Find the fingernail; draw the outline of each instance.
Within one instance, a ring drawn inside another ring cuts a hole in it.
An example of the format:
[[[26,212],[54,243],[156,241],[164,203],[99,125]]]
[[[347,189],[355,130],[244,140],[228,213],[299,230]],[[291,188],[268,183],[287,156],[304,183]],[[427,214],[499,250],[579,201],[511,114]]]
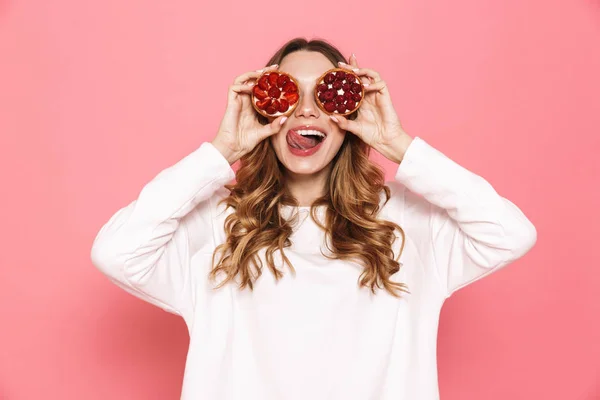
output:
[[[356,57],[355,53],[352,53],[352,56],[355,60],[356,58]]]
[[[355,72],[358,72],[360,70],[357,68],[353,68],[354,73]]]
[[[340,61],[340,62],[337,63],[343,65],[349,65],[344,62]]]
[[[332,115],[330,115],[330,117],[333,121],[338,122],[340,121],[335,117]]]
[[[248,86],[252,86],[256,83],[252,81],[253,82],[248,82],[247,84]]]
[[[283,117],[280,121],[280,125],[283,125],[287,119],[289,117]]]
[[[259,69],[255,71],[258,73],[261,73],[265,70],[263,69]]]
[[[269,68],[273,68],[278,67],[278,64],[274,64],[269,67]]]
[[[368,87],[371,85],[368,83],[363,83],[363,86]]]

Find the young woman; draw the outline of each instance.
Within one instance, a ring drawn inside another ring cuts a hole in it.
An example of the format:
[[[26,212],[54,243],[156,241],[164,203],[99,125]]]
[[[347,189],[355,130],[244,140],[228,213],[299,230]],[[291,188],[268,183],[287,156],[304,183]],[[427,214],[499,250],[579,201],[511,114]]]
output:
[[[503,267],[526,254],[536,242],[536,229],[515,204],[499,195],[487,181],[457,164],[418,136],[412,138],[402,129],[384,81],[375,70],[359,68],[353,55],[347,65],[341,53],[326,42],[298,39],[288,42],[267,64],[298,79],[300,100],[293,114],[266,122],[251,106],[251,89],[262,70],[241,74],[229,89],[228,103],[220,128],[213,140],[202,144],[177,163],[165,169],[142,188],[137,199],[115,213],[96,236],[91,255],[94,265],[123,289],[184,319],[191,334],[181,399],[308,400],[438,400],[436,349],[438,319],[443,302],[456,290]],[[312,92],[321,73],[338,66],[356,71],[366,85],[365,99],[358,112],[348,118],[327,116],[317,105]],[[303,157],[292,152],[286,136],[302,130],[317,130],[326,135],[317,152]],[[367,158],[371,147],[399,165],[394,180],[385,184],[383,172]],[[237,175],[230,167],[240,159]]]

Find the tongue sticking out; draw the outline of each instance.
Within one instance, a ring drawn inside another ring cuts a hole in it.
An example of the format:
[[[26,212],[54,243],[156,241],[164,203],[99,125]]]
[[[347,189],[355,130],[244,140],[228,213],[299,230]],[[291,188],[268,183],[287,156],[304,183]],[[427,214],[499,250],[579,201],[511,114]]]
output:
[[[291,146],[299,149],[306,150],[314,147],[321,142],[321,138],[317,136],[303,136],[292,130],[287,133],[287,143]]]

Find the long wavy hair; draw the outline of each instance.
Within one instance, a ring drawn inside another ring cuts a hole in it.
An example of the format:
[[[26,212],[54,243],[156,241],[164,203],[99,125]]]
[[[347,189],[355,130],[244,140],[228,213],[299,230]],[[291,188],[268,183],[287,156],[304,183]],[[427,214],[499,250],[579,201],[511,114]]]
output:
[[[393,253],[392,244],[396,238],[395,230],[399,230],[402,240],[399,257],[404,248],[405,238],[403,229],[393,222],[378,219],[381,192],[385,195],[385,204],[389,200],[391,191],[386,185],[383,171],[369,159],[370,147],[357,136],[347,131],[343,144],[332,161],[331,172],[328,178],[326,194],[316,200],[311,207],[310,216],[326,233],[331,254],[323,256],[332,259],[358,261],[364,268],[358,283],[374,292],[383,288],[396,297],[403,291],[408,292],[406,284],[394,282],[389,278],[400,270],[400,265]],[[274,253],[279,251],[284,262],[294,275],[294,267],[283,250],[291,245],[290,236],[293,232],[291,223],[280,214],[280,205],[298,206],[299,202],[286,190],[284,167],[279,161],[269,139],[263,140],[250,152],[241,158],[235,184],[224,185],[231,193],[220,201],[235,210],[225,220],[226,241],[215,249],[212,259],[213,267],[210,273],[211,279],[216,280],[218,275],[225,277],[217,287],[237,281],[240,289],[248,288],[252,291],[255,281],[261,276],[264,266],[259,253],[263,248],[267,267],[277,280],[283,277],[283,269],[275,264]],[[337,48],[323,40],[307,40],[303,38],[296,38],[288,42],[273,55],[266,65],[279,64],[290,53],[303,50],[319,52],[328,58],[335,67],[339,61],[348,62]],[[316,214],[318,206],[325,206],[325,224],[321,223]],[[263,124],[267,123],[266,119],[257,115]],[[221,254],[219,261],[215,264],[217,254]],[[355,113],[347,118],[354,119]]]

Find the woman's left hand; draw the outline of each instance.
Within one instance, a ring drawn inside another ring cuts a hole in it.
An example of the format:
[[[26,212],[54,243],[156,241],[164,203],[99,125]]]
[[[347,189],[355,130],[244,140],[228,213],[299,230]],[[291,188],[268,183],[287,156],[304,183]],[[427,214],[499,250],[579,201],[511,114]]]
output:
[[[413,139],[404,132],[392,102],[386,83],[375,70],[359,68],[356,58],[353,54],[350,58],[350,64],[340,63],[341,68],[351,70],[361,78],[365,89],[365,95],[355,120],[349,120],[339,115],[331,115],[331,119],[342,129],[350,132],[358,136],[370,146],[387,158],[396,163],[400,163],[408,146]]]

